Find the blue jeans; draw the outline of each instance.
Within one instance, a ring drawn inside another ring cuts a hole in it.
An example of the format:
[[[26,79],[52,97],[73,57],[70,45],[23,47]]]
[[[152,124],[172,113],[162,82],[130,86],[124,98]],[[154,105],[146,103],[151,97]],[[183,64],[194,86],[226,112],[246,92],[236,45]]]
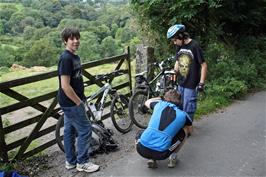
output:
[[[64,144],[66,159],[70,164],[77,164],[75,163],[83,164],[87,162],[88,162],[89,158],[89,143],[91,139],[92,131],[91,124],[87,116],[84,103],[82,103],[78,106],[68,107],[61,107],[64,113]],[[77,138],[77,156],[75,146],[76,136]]]
[[[185,111],[190,117],[193,122],[194,115],[196,111],[197,107],[197,94],[196,89],[192,89],[186,88],[179,86],[178,87],[178,91],[180,92],[182,101],[182,107],[183,111]]]

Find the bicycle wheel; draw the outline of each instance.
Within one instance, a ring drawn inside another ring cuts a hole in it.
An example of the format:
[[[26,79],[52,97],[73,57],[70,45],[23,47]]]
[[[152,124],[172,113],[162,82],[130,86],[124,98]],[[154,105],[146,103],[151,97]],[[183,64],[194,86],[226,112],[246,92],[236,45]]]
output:
[[[122,95],[116,95],[113,99],[111,104],[110,113],[111,119],[115,127],[118,131],[122,133],[126,133],[130,131],[133,124],[128,114],[128,99],[126,96]]]
[[[65,116],[61,115],[58,120],[56,126],[55,134],[56,140],[57,143],[60,149],[64,152],[63,137],[63,130],[61,130],[61,126],[62,128],[64,124],[64,117]]]
[[[65,152],[64,147],[63,135],[64,133],[64,117],[65,116],[61,115],[56,125],[55,135],[56,137],[56,141],[60,149],[64,152]],[[96,128],[95,127],[93,122],[92,124],[92,137],[90,143],[90,148],[89,153],[92,154],[99,149],[102,143],[101,140],[102,139],[100,134]]]
[[[148,124],[149,121],[151,116],[151,112],[149,110],[147,113],[143,113],[141,110],[145,102],[148,98],[148,93],[145,91],[136,91],[131,97],[129,103],[129,113],[130,117],[134,124],[140,128],[144,129],[147,128]]]

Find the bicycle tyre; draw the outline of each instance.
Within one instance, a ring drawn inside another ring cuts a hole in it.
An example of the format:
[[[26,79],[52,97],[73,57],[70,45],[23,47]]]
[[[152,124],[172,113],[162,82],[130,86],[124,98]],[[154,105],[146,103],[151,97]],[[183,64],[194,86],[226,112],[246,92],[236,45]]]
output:
[[[111,106],[110,109],[110,114],[112,122],[114,126],[118,131],[122,133],[126,133],[130,131],[132,127],[133,123],[129,117],[128,112],[128,99],[126,96],[122,95],[116,95],[112,100]],[[123,117],[120,117],[121,116]]]
[[[57,143],[61,151],[65,152],[64,148],[63,139],[63,131],[61,131],[61,127],[65,126],[64,125],[64,117],[65,116],[61,115],[58,120],[56,126],[55,135],[56,139],[56,143]],[[101,140],[102,139],[98,129],[94,125],[94,123],[92,123],[92,136],[91,140],[90,151],[89,153],[92,153],[98,149],[99,149],[102,143]]]
[[[151,112],[149,112],[149,111],[145,114],[140,111],[140,107],[142,107],[147,99],[149,99],[147,91],[143,91],[139,90],[140,91],[136,91],[131,97],[129,103],[129,112],[130,118],[134,124],[138,127],[143,129],[147,128],[148,124],[149,121],[151,116]]]
[[[63,135],[61,138],[60,131],[61,127],[63,127],[64,121],[64,117],[65,116],[61,115],[58,120],[56,126],[55,132],[56,142],[61,150],[64,152],[65,152],[64,150],[64,146],[62,140],[63,142]]]

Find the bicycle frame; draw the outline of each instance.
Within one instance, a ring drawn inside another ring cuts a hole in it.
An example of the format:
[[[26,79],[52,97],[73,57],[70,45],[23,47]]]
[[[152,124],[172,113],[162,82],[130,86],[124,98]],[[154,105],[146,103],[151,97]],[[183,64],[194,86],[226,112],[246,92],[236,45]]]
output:
[[[153,91],[151,87],[151,86],[154,82],[158,80],[158,78],[159,78],[163,75],[165,71],[163,70],[161,70],[151,81],[147,82],[146,83],[146,88],[140,87],[142,86],[136,88],[139,89],[146,90],[148,93],[148,97],[150,94],[150,92],[152,96],[157,96],[156,92]],[[141,75],[143,75],[148,72],[146,71],[143,72],[138,74],[139,76]],[[156,89],[155,91],[157,91]]]
[[[99,103],[100,103],[99,110],[97,110],[97,113],[96,118],[92,111],[90,107],[88,106],[87,106],[90,112],[93,117],[94,120],[100,120],[102,116],[103,111],[105,102],[108,94],[111,89],[112,91],[112,87],[110,83],[105,83],[105,85],[103,86],[93,94],[87,97],[87,98],[86,102],[89,103],[94,99],[99,96],[99,95],[103,93],[103,94]]]

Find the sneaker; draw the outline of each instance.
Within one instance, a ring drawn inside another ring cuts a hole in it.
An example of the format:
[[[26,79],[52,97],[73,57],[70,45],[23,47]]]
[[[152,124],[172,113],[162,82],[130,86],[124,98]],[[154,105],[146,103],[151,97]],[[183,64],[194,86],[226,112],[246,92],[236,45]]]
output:
[[[157,165],[156,160],[150,159],[147,161],[148,168],[157,168]]]
[[[74,165],[69,163],[69,162],[66,161],[65,164],[65,168],[69,170],[72,169],[73,169],[77,166],[76,165],[75,163]]]
[[[173,153],[174,154],[172,154],[169,156],[168,165],[169,168],[174,168],[176,166],[177,160],[177,155]]]
[[[100,170],[99,169],[99,165],[94,164],[91,162],[86,162],[88,163],[81,164],[77,164],[76,170],[77,169],[78,171],[93,172]]]

